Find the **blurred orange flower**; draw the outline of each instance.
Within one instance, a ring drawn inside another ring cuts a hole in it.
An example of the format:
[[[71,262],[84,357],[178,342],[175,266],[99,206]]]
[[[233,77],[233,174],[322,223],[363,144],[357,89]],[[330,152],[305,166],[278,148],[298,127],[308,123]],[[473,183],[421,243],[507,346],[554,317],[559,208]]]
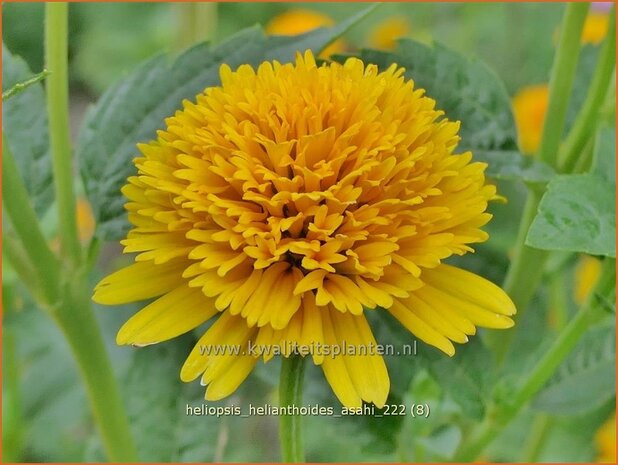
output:
[[[580,305],[584,303],[598,279],[601,273],[601,261],[594,257],[585,255],[580,258],[575,271],[575,283],[574,300]]]
[[[391,17],[375,26],[370,35],[369,42],[369,46],[375,48],[387,50],[395,49],[397,39],[404,37],[410,33],[410,25],[408,21],[399,17]]]
[[[78,198],[76,204],[76,216],[79,238],[82,243],[85,243],[93,236],[95,228],[95,222],[89,202],[83,198]],[[60,241],[58,235],[50,241],[50,248],[55,251],[60,251]]]
[[[513,106],[514,114],[518,131],[519,145],[522,152],[529,155],[535,153],[539,146],[542,132],[544,119],[548,103],[548,86],[544,84],[523,87],[513,98]]]
[[[76,209],[78,230],[81,242],[85,242],[91,238],[94,233],[95,227],[95,222],[89,202],[81,197],[77,201]]]
[[[599,44],[605,37],[607,33],[609,24],[609,15],[607,14],[591,12],[587,17],[582,33],[582,38],[581,40],[583,44]]]
[[[330,27],[335,24],[334,20],[326,14],[308,9],[291,9],[273,18],[266,26],[266,33],[273,35],[295,35],[304,33],[320,27]],[[333,54],[345,51],[346,45],[343,40],[338,40],[325,49],[319,56],[323,58],[327,58]]]

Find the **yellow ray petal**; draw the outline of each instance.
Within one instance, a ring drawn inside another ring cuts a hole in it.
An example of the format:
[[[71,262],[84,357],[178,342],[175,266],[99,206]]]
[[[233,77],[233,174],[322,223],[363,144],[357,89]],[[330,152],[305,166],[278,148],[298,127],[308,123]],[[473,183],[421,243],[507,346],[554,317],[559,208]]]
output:
[[[95,302],[108,305],[116,305],[143,300],[163,295],[183,283],[182,272],[189,264],[184,261],[174,261],[166,264],[156,265],[151,262],[138,262],[113,273],[99,282],[95,288],[93,298]]]
[[[501,329],[511,328],[514,324],[513,320],[507,316],[494,312],[479,304],[471,302],[468,298],[460,298],[442,291],[442,289],[435,288],[429,285],[427,285],[417,291],[417,295],[423,299],[429,306],[436,306],[449,307],[469,320],[475,325],[488,328]]]
[[[362,399],[357,391],[348,371],[346,364],[341,356],[334,357],[329,355],[324,357],[322,367],[325,376],[333,391],[342,404],[347,407],[357,408],[362,406]],[[327,309],[322,309],[322,316],[325,344],[333,346],[339,343],[330,317],[330,311]]]
[[[245,345],[249,337],[252,333],[251,329],[241,317],[231,315],[227,312],[224,312],[199,340],[189,355],[182,368],[180,374],[181,380],[187,382],[195,379],[214,364],[213,370],[220,361],[238,356],[242,351],[246,349]],[[233,352],[238,350],[238,354]]]
[[[455,349],[450,340],[430,326],[424,321],[414,314],[414,312],[399,301],[395,299],[394,303],[388,310],[402,325],[418,338],[425,342],[438,348],[450,356],[454,356]]]
[[[411,295],[408,299],[402,300],[403,304],[410,309],[420,318],[437,331],[445,336],[454,342],[460,343],[464,343],[468,342],[468,338],[464,331],[453,324],[453,322],[446,318],[439,312],[414,295]]]
[[[157,343],[180,335],[198,326],[213,316],[217,313],[213,299],[205,297],[200,289],[191,288],[186,285],[181,285],[145,307],[127,321],[118,332],[116,340],[118,344],[134,344],[139,345]]]
[[[205,400],[215,401],[226,397],[234,392],[247,377],[250,373],[259,359],[256,357],[246,355],[234,358],[232,362],[227,367],[226,371],[221,375],[208,384],[205,395]]]
[[[509,316],[516,313],[516,309],[514,304],[508,295],[498,286],[484,278],[468,271],[448,265],[443,264],[436,268],[424,270],[422,279],[426,282],[443,291],[459,299],[463,299],[476,304],[481,307],[496,313]]]
[[[364,316],[354,316],[350,314],[330,311],[331,318],[338,340],[343,344],[352,345],[360,354],[340,356],[344,361],[351,379],[357,391],[365,402],[372,402],[379,407],[383,407],[389,392],[390,384],[389,377],[383,357],[376,354],[376,342]],[[367,355],[360,355],[364,349]]]

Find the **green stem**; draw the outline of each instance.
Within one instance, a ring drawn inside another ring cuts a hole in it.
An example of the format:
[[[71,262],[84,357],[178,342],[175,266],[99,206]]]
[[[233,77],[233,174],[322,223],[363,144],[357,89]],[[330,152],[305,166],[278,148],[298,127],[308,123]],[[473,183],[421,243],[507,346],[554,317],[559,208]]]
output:
[[[537,463],[539,455],[543,451],[543,447],[546,445],[547,439],[551,430],[552,422],[551,418],[546,414],[538,414],[534,421],[524,453],[523,461],[529,463]]]
[[[84,382],[92,411],[110,461],[115,462],[137,462],[138,457],[127,417],[118,386],[90,300],[90,292],[85,275],[79,275],[65,285],[65,300],[53,315],[68,341]]]
[[[60,237],[62,253],[75,265],[79,264],[81,248],[78,233],[76,215],[76,202],[73,181],[73,170],[71,154],[68,101],[68,3],[46,3],[45,44],[46,63],[50,73],[47,79],[47,106],[55,192],[59,218]]]
[[[537,158],[555,168],[560,141],[563,133],[566,116],[580,50],[580,40],[581,34],[589,6],[588,2],[568,3],[560,31],[560,38],[551,74],[549,85],[549,98],[547,110],[544,122],[543,133]]]
[[[6,258],[23,283],[27,284],[32,292],[37,297],[44,298],[40,293],[39,279],[35,269],[30,260],[25,248],[16,236],[10,233],[4,232],[2,239],[2,247],[3,259]]]
[[[560,159],[559,170],[565,172],[572,172],[580,155],[594,130],[598,120],[599,112],[608,89],[615,65],[616,58],[615,15],[615,8],[613,7],[609,22],[609,28],[589,89],[585,102],[573,126],[564,143]]]
[[[213,41],[216,35],[218,14],[217,11],[218,6],[216,2],[189,2],[187,3],[179,3],[175,6],[177,10],[179,19],[177,43],[177,49],[181,51],[201,41]]]
[[[576,161],[571,169],[571,173],[575,174],[588,172],[592,165],[594,152],[594,138],[589,138],[582,149],[579,154]]]
[[[300,407],[302,404],[302,388],[304,369],[304,357],[297,355],[292,355],[282,359],[279,390],[280,406],[284,407],[289,406],[296,406]],[[279,429],[280,437],[282,460],[287,463],[304,463],[304,456],[302,436],[302,416],[298,415],[282,415],[280,418],[280,425]]]
[[[549,100],[538,157],[552,167],[556,166],[556,156],[563,130],[580,48],[580,37],[589,6],[589,3],[571,3],[567,5],[561,29],[560,38],[552,70],[549,86]],[[503,287],[515,304],[519,314],[519,320],[526,310],[530,301],[534,295],[543,274],[543,267],[549,255],[548,252],[528,247],[525,243],[529,228],[536,215],[543,191],[532,188],[529,193],[520,224],[513,257]],[[490,333],[486,338],[489,345],[493,347],[498,364],[504,360],[514,336],[514,330],[502,334]]]
[[[38,282],[25,284],[40,290],[42,297],[47,304],[52,305],[58,300],[58,261],[51,251],[39,225],[36,214],[31,203],[20,173],[5,136],[3,134],[2,143],[2,179],[3,203],[8,216],[16,232],[22,243]]]
[[[563,330],[546,353],[541,358],[534,367],[527,378],[507,405],[498,406],[493,414],[487,417],[474,437],[460,448],[455,457],[455,462],[472,462],[504,429],[510,422],[545,384],[579,341],[589,326],[607,314],[603,307],[603,300],[608,298],[615,288],[616,272],[616,260],[605,258],[600,279],[583,307]]]
[[[550,278],[550,302],[549,315],[551,319],[551,327],[558,331],[562,330],[568,320],[568,304],[566,292],[568,288],[565,277],[565,272],[562,270],[554,274]]]

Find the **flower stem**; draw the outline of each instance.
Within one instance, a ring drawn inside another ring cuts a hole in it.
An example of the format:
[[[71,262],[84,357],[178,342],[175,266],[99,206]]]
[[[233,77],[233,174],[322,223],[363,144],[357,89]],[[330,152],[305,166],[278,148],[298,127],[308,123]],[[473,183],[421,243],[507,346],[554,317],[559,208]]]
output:
[[[41,298],[48,304],[54,304],[58,298],[58,261],[49,248],[46,240],[41,230],[34,210],[23,182],[18,168],[6,138],[3,133],[2,142],[2,178],[3,204],[17,235],[23,244],[23,248],[29,259],[28,267],[23,269],[29,269],[34,271],[36,278],[36,283],[27,283],[41,293]]]
[[[68,101],[68,3],[53,2],[46,4],[45,47],[46,65],[50,72],[46,82],[47,86],[47,107],[54,179],[55,193],[59,218],[59,227],[62,252],[73,265],[78,265],[80,258],[81,248],[78,235],[76,216],[76,205],[73,181],[73,170],[71,154]]]
[[[549,100],[538,157],[552,167],[556,167],[556,157],[563,130],[580,48],[580,38],[589,5],[588,3],[571,3],[567,5],[561,29],[560,38],[552,70],[549,87]],[[531,188],[528,194],[515,245],[514,256],[506,276],[503,287],[515,304],[520,318],[525,311],[537,288],[543,274],[543,268],[549,254],[548,252],[528,247],[525,243],[529,228],[536,215],[543,192],[537,188]],[[488,344],[493,347],[498,364],[504,360],[514,336],[514,330],[498,335],[494,333],[486,335]]]
[[[594,323],[606,315],[602,303],[603,299],[608,299],[615,287],[616,273],[616,259],[605,258],[600,279],[583,307],[563,330],[546,353],[541,358],[534,367],[527,378],[506,405],[497,406],[492,415],[487,417],[472,440],[463,446],[457,453],[454,462],[472,462],[503,430],[510,422],[545,384],[579,341],[586,330]]]
[[[300,407],[302,400],[302,387],[304,371],[304,357],[297,355],[291,355],[282,359],[279,389],[280,404],[282,407],[295,405]],[[290,463],[304,463],[304,456],[302,436],[302,417],[299,415],[282,415],[280,418],[280,438],[282,458],[283,462]]]
[[[590,4],[586,2],[579,3],[569,3],[566,8],[563,22],[561,27],[559,43],[551,74],[549,86],[549,100],[544,122],[543,132],[538,154],[538,158],[553,167],[556,166],[557,155],[565,124],[566,116],[580,50],[580,37]]]
[[[82,379],[85,383],[87,395],[109,459],[113,462],[137,462],[138,458],[129,424],[118,386],[90,300],[90,291],[85,273],[66,284],[63,302],[52,315],[62,330],[76,359]]]
[[[532,426],[528,440],[524,452],[523,461],[529,463],[537,463],[539,460],[539,456],[542,452],[544,447],[547,443],[548,437],[551,431],[552,419],[546,414],[542,413],[537,415]]]
[[[597,124],[599,114],[604,98],[607,93],[615,65],[616,58],[615,25],[615,6],[613,6],[609,22],[609,28],[607,34],[584,105],[564,143],[560,158],[559,169],[564,172],[572,172],[578,160]]]
[[[181,51],[201,41],[213,41],[216,35],[218,14],[217,11],[218,6],[217,2],[189,2],[187,3],[179,3],[175,6],[177,10],[179,19],[177,43],[177,48]]]

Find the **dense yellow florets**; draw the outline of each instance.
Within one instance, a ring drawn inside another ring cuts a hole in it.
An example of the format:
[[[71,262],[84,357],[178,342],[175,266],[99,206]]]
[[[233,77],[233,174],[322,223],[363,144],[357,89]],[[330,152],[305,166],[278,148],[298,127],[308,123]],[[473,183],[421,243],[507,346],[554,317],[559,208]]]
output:
[[[162,296],[128,321],[117,336],[120,343],[149,344],[182,334],[219,312],[219,319],[206,333],[183,367],[181,377],[188,381],[201,375],[210,399],[220,398],[234,391],[259,359],[252,355],[204,356],[201,346],[254,343],[282,347],[285,355],[290,344],[376,344],[364,314],[371,309],[385,308],[416,336],[452,355],[452,341],[462,343],[480,326],[504,328],[512,325],[513,304],[498,287],[471,273],[441,263],[447,257],[472,251],[470,244],[486,240],[487,234],[480,229],[490,218],[486,203],[495,196],[495,187],[484,182],[484,164],[471,162],[472,153],[455,154],[459,123],[448,121],[430,98],[403,77],[403,70],[395,65],[383,72],[357,59],[317,66],[310,51],[289,64],[263,62],[256,71],[246,64],[233,71],[226,65],[221,66],[221,86],[209,88],[169,119],[155,141],[139,146],[143,156],[135,160],[138,172],[124,188],[132,229],[124,242],[126,252],[137,252],[137,263],[104,279],[97,288],[95,299],[106,304]],[[313,349],[311,353],[344,405],[359,405],[362,399],[383,406],[390,385],[381,355],[327,357]]]

